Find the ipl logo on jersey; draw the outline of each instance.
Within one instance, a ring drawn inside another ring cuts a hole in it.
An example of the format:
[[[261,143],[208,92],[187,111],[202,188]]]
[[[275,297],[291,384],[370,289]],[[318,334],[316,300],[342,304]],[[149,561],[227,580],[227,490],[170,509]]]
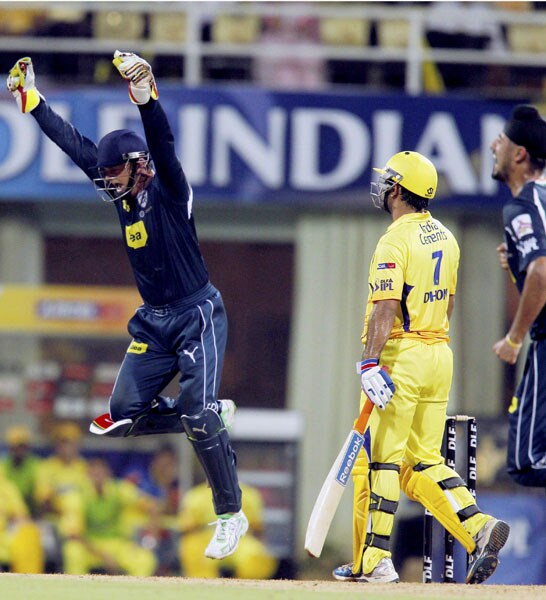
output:
[[[528,254],[539,249],[537,240],[535,236],[528,238],[517,243],[516,246],[523,259]]]
[[[389,291],[393,291],[393,283],[394,283],[392,278],[387,278],[389,279],[376,279],[374,288],[373,292],[382,291],[380,292]]]

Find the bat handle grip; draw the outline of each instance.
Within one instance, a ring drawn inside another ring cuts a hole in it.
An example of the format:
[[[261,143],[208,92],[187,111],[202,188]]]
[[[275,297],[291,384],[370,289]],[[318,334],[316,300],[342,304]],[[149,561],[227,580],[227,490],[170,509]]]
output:
[[[363,406],[359,416],[355,424],[354,429],[360,433],[360,434],[364,434],[367,426],[370,415],[375,405],[367,398]]]

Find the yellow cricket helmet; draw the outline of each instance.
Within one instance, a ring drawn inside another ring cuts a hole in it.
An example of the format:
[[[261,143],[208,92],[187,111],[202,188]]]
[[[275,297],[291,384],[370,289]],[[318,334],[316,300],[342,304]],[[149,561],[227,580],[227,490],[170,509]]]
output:
[[[12,447],[22,445],[28,445],[31,440],[31,432],[26,426],[22,425],[15,425],[7,429],[5,436],[5,442],[8,447]]]
[[[438,177],[436,169],[431,161],[420,153],[413,151],[402,151],[391,157],[383,169],[377,168],[372,169],[381,175],[379,183],[374,186],[372,183],[372,198],[376,195],[378,191],[384,193],[397,183],[411,192],[423,198],[430,199],[434,198],[437,189]],[[392,185],[385,187],[388,181]]]

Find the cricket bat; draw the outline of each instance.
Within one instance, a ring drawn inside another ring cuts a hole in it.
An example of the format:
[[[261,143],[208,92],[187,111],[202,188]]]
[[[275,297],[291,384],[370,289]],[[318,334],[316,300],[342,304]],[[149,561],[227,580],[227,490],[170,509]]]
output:
[[[367,427],[368,421],[374,405],[371,400],[367,399],[353,428],[347,437],[343,446],[329,472],[323,484],[314,506],[308,523],[305,540],[305,548],[312,557],[320,557],[327,534],[353,468],[357,457],[364,444],[364,433]]]

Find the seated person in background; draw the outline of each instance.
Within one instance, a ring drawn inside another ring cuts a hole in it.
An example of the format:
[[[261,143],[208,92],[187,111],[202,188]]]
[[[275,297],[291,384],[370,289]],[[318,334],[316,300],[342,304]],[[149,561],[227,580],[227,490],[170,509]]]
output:
[[[88,483],[87,466],[86,460],[81,456],[80,447],[82,434],[79,426],[71,421],[57,424],[52,432],[52,441],[54,445],[53,454],[41,462],[38,469],[35,492],[35,502],[39,516],[59,525],[59,517],[64,511],[63,504],[69,492],[81,490]]]
[[[254,70],[254,81],[261,86],[276,89],[311,90],[325,89],[326,85],[326,64],[318,51],[320,46],[319,23],[317,19],[313,17],[286,18],[278,16],[268,16],[263,18],[263,29],[258,41],[260,46],[271,46],[292,47],[289,55],[278,55],[272,47],[267,54],[261,54],[255,57],[253,62]],[[303,47],[316,46],[317,52],[313,55],[300,56],[299,48]]]
[[[134,480],[133,475],[129,473],[129,479],[134,481],[143,492],[157,499],[162,527],[169,529],[178,529],[179,489],[178,471],[179,467],[177,454],[172,446],[165,444],[158,448],[152,456],[148,470],[145,475]]]
[[[146,473],[129,473],[128,479],[138,485],[141,491],[155,499],[155,505],[146,522],[141,525],[139,532],[141,543],[147,547],[154,550],[158,563],[158,569],[155,575],[169,575],[178,574],[179,570],[178,545],[179,482],[178,475],[179,466],[178,457],[174,448],[168,444],[163,444],[154,453]]]
[[[22,496],[15,484],[6,478],[4,474],[0,471],[0,565],[8,567],[11,572],[24,573],[41,573],[44,569],[44,557],[39,528],[29,518],[29,513]]]
[[[206,483],[201,483],[188,491],[183,497],[180,518],[180,527],[182,535],[179,551],[182,575],[189,577],[204,578],[217,578],[228,570],[235,578],[248,579],[269,579],[276,573],[277,562],[260,539],[263,532],[263,502],[258,490],[247,485],[240,484],[243,495],[243,510],[249,520],[249,529],[245,537],[241,538],[237,551],[233,554],[221,560],[212,561],[207,559],[203,553],[210,536],[209,525],[215,521],[211,503],[211,491]]]
[[[80,493],[71,491],[72,501],[67,507],[67,512],[64,516],[66,525],[64,532],[63,553],[64,572],[68,574],[86,574],[98,569],[109,574],[128,574],[134,576],[149,576],[154,574],[156,569],[156,560],[152,551],[141,546],[133,541],[133,529],[127,526],[124,517],[126,511],[148,510],[153,502],[150,498],[143,496],[135,485],[128,481],[115,479],[106,460],[99,458],[94,458],[89,461],[88,472],[89,482]]]
[[[0,470],[6,477],[9,480],[15,484],[22,496],[31,514],[35,515],[34,494],[38,469],[41,459],[34,454],[30,448],[31,434],[30,430],[26,426],[20,425],[16,425],[11,427],[6,431],[5,440],[8,452],[6,456],[1,459],[0,466]]]
[[[60,538],[67,526],[65,515],[70,514],[71,504],[74,500],[74,492],[78,492],[88,483],[87,468],[87,462],[80,454],[80,446],[82,434],[80,429],[76,423],[66,420],[55,425],[50,435],[53,452],[49,457],[41,461],[38,466],[34,494],[34,501],[35,515],[39,520],[46,557],[46,564],[48,572],[59,572],[62,568],[62,560]]]

